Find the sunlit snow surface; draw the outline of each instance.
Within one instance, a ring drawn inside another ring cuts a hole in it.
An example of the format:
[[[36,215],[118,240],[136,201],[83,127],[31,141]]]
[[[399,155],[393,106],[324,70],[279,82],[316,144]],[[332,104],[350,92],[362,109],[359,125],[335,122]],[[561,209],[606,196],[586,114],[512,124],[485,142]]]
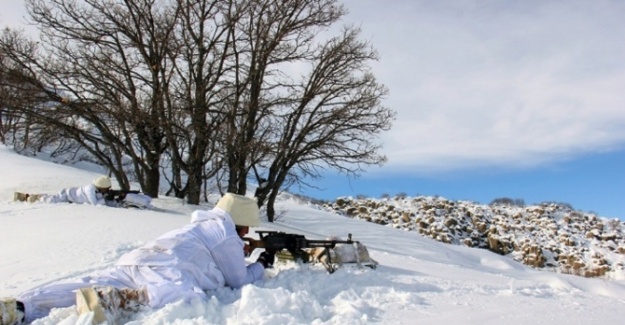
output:
[[[584,278],[534,270],[505,257],[484,250],[444,244],[423,237],[418,234],[334,215],[285,195],[276,203],[279,217],[276,223],[263,222],[260,229],[300,233],[313,240],[335,235],[345,238],[348,233],[368,246],[372,257],[380,263],[377,269],[348,267],[329,275],[322,266],[279,262],[274,269],[266,271],[265,279],[237,290],[225,288],[213,292],[210,300],[171,304],[159,310],[146,310],[125,321],[129,324],[469,324],[621,324],[625,316],[625,281]],[[53,193],[64,187],[87,184],[98,174],[95,170],[80,169],[17,155],[5,147],[0,147],[0,285],[0,296],[14,296],[31,287],[55,281],[81,277],[111,267],[121,255],[167,231],[186,224],[193,210],[213,208],[211,203],[201,207],[183,204],[179,199],[162,197],[153,201],[158,210],[152,211],[65,204],[50,205],[12,202],[12,192]],[[37,320],[32,324],[88,324],[91,315],[78,316],[71,307],[53,310],[48,317]]]

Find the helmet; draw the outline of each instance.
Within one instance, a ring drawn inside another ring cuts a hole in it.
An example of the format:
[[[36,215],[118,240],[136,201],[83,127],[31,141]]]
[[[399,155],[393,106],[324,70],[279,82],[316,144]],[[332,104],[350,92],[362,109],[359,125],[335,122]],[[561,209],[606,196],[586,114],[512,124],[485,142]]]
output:
[[[245,196],[231,193],[226,193],[217,203],[216,207],[226,211],[231,217],[235,225],[240,226],[256,227],[260,225],[259,210],[256,200]]]
[[[101,176],[99,177],[98,177],[93,180],[93,184],[98,188],[110,188],[111,186],[111,179],[107,176]]]

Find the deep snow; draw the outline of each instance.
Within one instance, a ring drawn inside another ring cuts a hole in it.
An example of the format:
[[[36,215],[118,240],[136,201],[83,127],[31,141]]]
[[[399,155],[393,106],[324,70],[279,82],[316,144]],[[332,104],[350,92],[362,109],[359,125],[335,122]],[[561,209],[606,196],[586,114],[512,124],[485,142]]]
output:
[[[284,194],[276,205],[279,217],[276,223],[263,222],[260,229],[278,230],[303,234],[313,240],[335,235],[345,238],[348,233],[368,246],[371,254],[380,264],[377,269],[343,268],[330,275],[321,266],[286,263],[267,271],[265,279],[237,290],[225,288],[213,292],[211,300],[189,304],[173,303],[160,310],[146,311],[136,315],[128,324],[440,324],[621,324],[625,318],[625,281],[584,278],[534,270],[505,257],[484,250],[443,244],[410,232],[334,215]],[[211,203],[201,206],[186,205],[179,199],[164,197],[152,200],[158,211],[121,209],[70,204],[52,204],[12,202],[12,192],[53,193],[64,187],[87,184],[99,173],[86,165],[78,168],[18,155],[8,148],[0,145],[0,296],[14,296],[26,289],[49,282],[83,276],[112,266],[122,254],[163,233],[187,223],[193,210],[213,208]],[[79,318],[72,307],[53,310],[48,317],[38,320],[33,324],[83,324],[88,317]],[[211,197],[213,203],[219,198],[216,194]]]

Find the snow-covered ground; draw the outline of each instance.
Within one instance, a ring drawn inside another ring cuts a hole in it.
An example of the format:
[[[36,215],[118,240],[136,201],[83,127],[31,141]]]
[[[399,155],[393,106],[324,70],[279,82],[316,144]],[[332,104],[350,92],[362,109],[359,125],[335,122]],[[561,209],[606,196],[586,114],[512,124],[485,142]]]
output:
[[[211,300],[187,304],[173,303],[160,310],[146,311],[136,315],[128,324],[439,324],[621,324],[625,318],[625,281],[586,278],[534,270],[505,257],[484,250],[440,243],[417,234],[334,215],[285,195],[277,205],[279,217],[276,223],[263,222],[260,229],[301,233],[312,239],[322,239],[333,234],[345,238],[348,233],[368,246],[371,254],[380,264],[377,269],[343,268],[330,275],[321,266],[286,263],[267,271],[265,279],[237,290],[225,288],[213,292]],[[133,210],[66,204],[49,205],[12,202],[12,192],[53,193],[64,187],[87,184],[96,176],[96,172],[18,155],[0,145],[0,297],[13,296],[31,287],[58,280],[79,277],[111,267],[122,254],[163,233],[187,223],[194,209],[209,209],[213,205],[199,206],[186,205],[179,199],[163,197],[153,201],[158,211]],[[85,322],[70,308],[54,309],[48,317],[38,320],[33,324],[79,324]]]

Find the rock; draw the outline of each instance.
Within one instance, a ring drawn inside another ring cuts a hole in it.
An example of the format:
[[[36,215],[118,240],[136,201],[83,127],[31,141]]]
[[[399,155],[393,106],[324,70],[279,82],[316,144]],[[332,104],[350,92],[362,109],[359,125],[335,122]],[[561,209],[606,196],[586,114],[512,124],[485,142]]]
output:
[[[545,266],[546,259],[541,248],[537,245],[526,245],[523,250],[523,263],[529,266],[536,268],[541,268]]]
[[[415,231],[422,235],[442,242],[489,250],[495,253],[505,255],[515,252],[514,259],[522,263],[538,269],[547,268],[553,271],[591,277],[600,277],[607,276],[614,271],[625,271],[623,260],[625,253],[625,224],[618,219],[614,221],[598,217],[593,214],[573,210],[567,205],[550,203],[523,207],[505,206],[490,206],[464,201],[451,201],[437,197],[421,197],[398,200],[342,197],[334,202],[322,205],[326,210],[351,217],[406,231]],[[595,252],[603,252],[601,256]]]
[[[410,214],[407,212],[403,212],[402,215],[402,221],[405,223],[407,223],[411,221]]]
[[[444,223],[446,227],[451,228],[457,225],[458,225],[458,221],[454,218],[447,218]]]

